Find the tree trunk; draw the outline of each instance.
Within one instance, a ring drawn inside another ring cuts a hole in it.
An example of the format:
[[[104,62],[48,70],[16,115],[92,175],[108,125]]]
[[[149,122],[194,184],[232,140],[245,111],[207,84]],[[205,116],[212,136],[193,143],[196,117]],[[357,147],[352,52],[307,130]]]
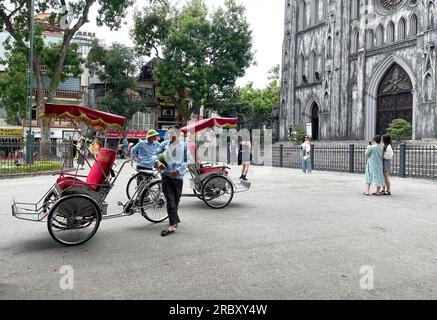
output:
[[[35,52],[34,59],[34,73],[36,80],[36,90],[35,99],[36,105],[37,117],[44,112],[44,91],[43,76],[41,68],[41,58],[39,54]],[[44,120],[40,119],[39,123],[41,131],[40,147],[39,152],[41,157],[46,158],[50,156],[51,149],[50,147],[51,141],[50,136],[51,138],[50,121],[48,120]]]
[[[86,0],[85,5],[82,12],[82,15],[73,27],[64,31],[63,41],[62,43],[61,50],[54,73],[51,78],[47,100],[50,103],[54,102],[55,97],[58,86],[59,85],[64,66],[64,64],[68,51],[71,41],[76,32],[86,23],[88,22],[88,16],[90,8],[97,0]],[[44,131],[44,139],[50,141],[50,123],[46,124],[46,121],[42,121],[44,128],[47,129],[47,125],[49,129]],[[41,137],[43,137],[43,130],[41,133]]]
[[[188,105],[188,90],[185,88],[178,88],[177,91],[179,98],[180,99],[176,102],[176,106],[179,112],[182,117],[183,125],[186,125],[189,120],[190,120],[191,116],[191,111]]]

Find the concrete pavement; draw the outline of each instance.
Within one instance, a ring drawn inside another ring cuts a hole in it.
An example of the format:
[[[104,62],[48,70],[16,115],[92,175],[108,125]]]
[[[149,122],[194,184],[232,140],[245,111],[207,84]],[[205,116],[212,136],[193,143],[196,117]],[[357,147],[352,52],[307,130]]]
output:
[[[177,233],[166,238],[159,235],[165,224],[152,225],[139,215],[102,222],[96,236],[83,246],[67,248],[58,245],[50,238],[45,224],[17,220],[11,216],[10,207],[12,195],[18,200],[37,201],[55,180],[52,176],[4,180],[0,182],[0,299],[356,299],[437,299],[437,183],[433,181],[393,179],[393,197],[363,197],[363,176],[337,173],[315,172],[311,175],[305,175],[298,170],[275,168],[252,167],[249,176],[252,181],[252,188],[248,193],[236,194],[229,208],[219,211],[211,210],[197,198],[183,198],[180,210],[182,222]],[[124,188],[132,171],[129,167],[109,197],[109,212],[117,212],[116,202],[124,200]],[[60,266],[72,266],[74,271],[74,290],[61,290]],[[370,274],[369,269],[374,273],[374,290],[363,290],[360,286]],[[239,168],[233,167],[232,178],[239,177]]]

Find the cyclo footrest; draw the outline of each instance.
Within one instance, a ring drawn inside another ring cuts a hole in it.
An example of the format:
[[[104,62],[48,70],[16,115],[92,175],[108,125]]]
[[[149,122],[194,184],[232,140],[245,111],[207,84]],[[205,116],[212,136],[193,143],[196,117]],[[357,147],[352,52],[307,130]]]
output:
[[[17,218],[19,219],[38,222],[43,220],[47,217],[48,213],[49,212],[40,211],[19,207],[18,207],[16,202],[12,206],[12,215]]]

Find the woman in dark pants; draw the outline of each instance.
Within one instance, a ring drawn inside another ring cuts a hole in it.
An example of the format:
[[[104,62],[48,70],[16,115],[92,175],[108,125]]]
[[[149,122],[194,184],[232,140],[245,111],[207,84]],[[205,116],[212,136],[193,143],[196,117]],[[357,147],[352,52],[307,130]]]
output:
[[[168,130],[168,136],[169,140],[164,141],[157,150],[157,155],[161,154],[156,162],[156,166],[162,171],[162,189],[167,202],[167,210],[169,218],[169,227],[161,232],[161,236],[166,236],[175,232],[180,220],[178,213],[178,209],[182,192],[184,175],[188,165],[187,150],[185,143],[179,140],[180,135],[180,131],[178,127],[173,127]]]

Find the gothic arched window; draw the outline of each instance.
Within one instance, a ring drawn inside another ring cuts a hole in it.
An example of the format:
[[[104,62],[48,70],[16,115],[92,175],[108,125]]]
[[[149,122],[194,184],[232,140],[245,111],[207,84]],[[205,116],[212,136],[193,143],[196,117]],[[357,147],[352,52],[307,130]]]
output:
[[[374,33],[371,29],[366,32],[366,48],[368,49],[372,49],[374,44]]]
[[[320,74],[320,78],[322,78],[325,72],[325,50],[323,47],[321,54],[319,55],[320,59],[320,65],[319,63],[320,68],[319,72]]]
[[[304,0],[300,0],[298,5],[297,18],[297,25],[298,31],[303,30],[306,26],[305,22],[306,18],[306,5]]]
[[[328,5],[328,0],[323,0],[323,20],[326,20],[327,19]]]
[[[355,29],[352,34],[351,43],[351,53],[355,53],[358,52],[359,46],[359,33],[358,29]]]
[[[313,4],[312,11],[312,24],[314,25],[318,24],[319,20],[319,0],[313,0],[312,3]]]
[[[424,96],[425,102],[432,101],[433,101],[433,93],[432,78],[430,74],[429,73],[425,76],[424,85]]]
[[[296,101],[295,108],[295,124],[300,124],[301,122],[301,103],[299,99]]]
[[[414,13],[410,18],[410,33],[409,31],[410,36],[417,36],[418,32],[418,19],[416,15]]]
[[[297,70],[297,85],[302,84],[303,80],[304,72],[304,56],[301,54],[298,59]]]
[[[324,96],[323,103],[323,108],[325,111],[329,111],[330,109],[330,104],[329,95],[327,91]]]
[[[312,82],[318,80],[316,76],[316,72],[318,72],[317,63],[317,55],[315,51],[312,51],[310,56],[309,65],[309,81]]]
[[[327,58],[332,58],[333,52],[333,44],[331,36],[328,36],[327,41]]]
[[[379,25],[377,29],[376,36],[376,46],[380,46],[384,44],[384,27],[381,25]]]
[[[352,0],[351,3],[351,19],[358,19],[360,14],[360,0]]]
[[[401,18],[398,24],[398,41],[406,38],[406,22],[404,18]]]
[[[395,23],[391,22],[388,24],[387,31],[387,43],[393,43],[395,39],[394,38],[394,31],[395,29],[394,24]]]
[[[435,7],[434,2],[430,1],[427,7],[427,29],[432,29],[434,26],[434,15]]]

